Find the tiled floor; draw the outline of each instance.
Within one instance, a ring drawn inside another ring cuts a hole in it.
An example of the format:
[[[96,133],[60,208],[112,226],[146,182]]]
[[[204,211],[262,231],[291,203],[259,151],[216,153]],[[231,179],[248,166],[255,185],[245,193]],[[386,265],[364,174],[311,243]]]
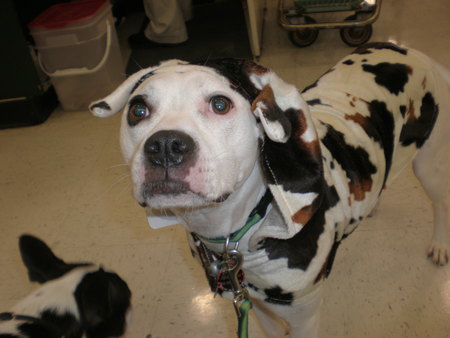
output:
[[[17,237],[24,232],[35,234],[46,240],[55,251],[67,260],[89,260],[99,262],[119,272],[128,282],[133,291],[134,319],[129,337],[233,337],[236,324],[232,304],[210,295],[202,272],[190,256],[182,230],[178,228],[152,230],[148,228],[143,210],[132,200],[130,180],[119,151],[118,142],[119,116],[103,120],[94,118],[87,112],[63,112],[58,110],[41,126],[0,131],[0,311],[6,310],[36,286],[27,281],[17,248]],[[341,247],[331,276],[327,282],[320,337],[450,337],[450,266],[436,268],[426,258],[425,253],[431,233],[431,209],[427,199],[411,171],[407,170],[403,176],[385,192],[376,215],[361,225]],[[450,11],[447,0],[422,1],[416,0],[385,0],[380,19],[375,23],[373,41],[394,38],[420,49],[450,68]],[[352,49],[341,42],[337,31],[323,31],[315,44],[306,49],[297,49],[289,43],[286,32],[277,25],[275,0],[269,3],[261,63],[274,69],[288,81],[304,87]],[[252,317],[250,328],[253,337],[263,337]]]

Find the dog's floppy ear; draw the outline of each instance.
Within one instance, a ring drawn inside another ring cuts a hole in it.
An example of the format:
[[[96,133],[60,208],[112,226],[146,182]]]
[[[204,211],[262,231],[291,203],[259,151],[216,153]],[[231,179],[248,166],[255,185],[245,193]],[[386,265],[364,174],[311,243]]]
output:
[[[185,62],[178,60],[171,60],[160,63],[160,65],[143,69],[133,74],[129,77],[117,88],[108,96],[92,103],[89,108],[92,114],[98,117],[108,117],[122,110],[131,94],[147,79],[153,75],[156,70],[168,66],[180,64],[185,64]]]
[[[292,132],[291,124],[285,113],[287,109],[307,109],[307,106],[295,87],[286,83],[272,71],[250,60],[240,59],[225,58],[223,59],[209,60],[202,64],[215,69],[220,74],[224,76],[229,80],[232,87],[250,101],[253,114],[260,120],[266,134],[272,141],[284,143],[290,136]]]
[[[117,88],[108,96],[92,103],[89,108],[93,115],[100,117],[108,117],[122,110],[128,99],[130,95],[139,84],[152,75],[154,68],[147,68],[135,73],[129,77]]]
[[[56,279],[62,276],[76,267],[90,265],[86,263],[67,264],[59,258],[55,256],[51,249],[41,240],[31,235],[22,235],[19,240],[19,245],[21,256],[25,266],[27,267],[30,281],[34,281],[40,283],[44,283],[50,280]]]
[[[242,69],[257,90],[257,96],[252,100],[251,108],[254,115],[261,120],[261,123],[267,137],[263,140],[261,152],[261,163],[267,182],[288,226],[287,230],[282,228],[274,237],[283,238],[291,237],[307,224],[321,203],[322,190],[324,185],[322,158],[319,139],[309,111],[309,107],[298,91],[296,87],[285,82],[274,72],[248,61]]]
[[[296,134],[306,140],[310,140],[317,139],[316,132],[312,124],[307,103],[303,99],[295,86],[284,82],[275,72],[252,63],[247,63],[244,71],[258,91],[258,95],[253,99],[252,106],[252,111],[255,116],[260,119],[265,132],[270,139],[275,142],[285,143],[294,132],[299,132],[299,130],[294,130],[291,121],[289,121],[288,112],[294,110],[298,112],[301,117],[303,125],[299,125],[302,135]]]

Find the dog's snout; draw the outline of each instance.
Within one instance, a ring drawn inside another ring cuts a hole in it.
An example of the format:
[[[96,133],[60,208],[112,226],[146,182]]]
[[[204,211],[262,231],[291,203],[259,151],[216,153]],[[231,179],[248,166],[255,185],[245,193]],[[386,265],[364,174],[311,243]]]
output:
[[[144,155],[151,164],[158,167],[168,168],[181,165],[182,164],[192,157],[195,150],[195,144],[192,138],[184,132],[171,130],[164,130],[156,133],[147,140],[144,145]]]

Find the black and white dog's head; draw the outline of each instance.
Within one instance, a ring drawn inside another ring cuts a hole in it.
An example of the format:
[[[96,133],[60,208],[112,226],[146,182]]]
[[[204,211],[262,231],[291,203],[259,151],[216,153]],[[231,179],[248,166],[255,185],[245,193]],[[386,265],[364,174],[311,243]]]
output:
[[[100,267],[87,263],[77,263],[69,264],[55,256],[48,246],[40,240],[30,235],[22,235],[19,241],[20,252],[24,263],[28,270],[29,279],[43,285],[17,304],[8,312],[0,313],[0,337],[12,338],[17,337],[41,338],[82,337],[119,337],[124,335],[131,310],[131,293],[126,283],[115,273],[107,271]]]
[[[301,97],[295,87],[284,82],[273,72],[248,60],[224,59],[209,61],[206,65],[190,64],[177,60],[165,62],[155,67],[144,69],[130,77],[109,96],[92,104],[90,108],[95,116],[106,117],[123,110],[121,130],[121,144],[124,157],[131,168],[135,199],[141,204],[159,209],[182,207],[189,210],[224,201],[232,194],[245,185],[261,158],[260,150],[261,140],[265,138],[274,143],[285,143],[294,137],[292,148],[301,148],[318,156],[317,135],[310,118],[307,104]],[[268,176],[274,176],[274,168],[265,161]],[[271,177],[269,183],[279,180]]]

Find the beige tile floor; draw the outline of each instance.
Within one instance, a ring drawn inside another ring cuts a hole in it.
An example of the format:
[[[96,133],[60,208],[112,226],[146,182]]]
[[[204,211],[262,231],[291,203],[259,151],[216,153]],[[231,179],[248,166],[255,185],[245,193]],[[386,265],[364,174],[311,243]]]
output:
[[[35,287],[27,281],[17,248],[17,237],[24,232],[35,234],[46,240],[57,253],[68,260],[87,260],[100,262],[120,273],[128,282],[133,292],[134,318],[129,337],[233,337],[236,324],[231,304],[210,294],[201,270],[190,256],[182,230],[174,227],[158,230],[149,230],[143,211],[132,201],[130,180],[118,149],[118,116],[103,120],[94,118],[87,112],[65,112],[58,110],[41,126],[0,131],[0,311],[6,310]],[[427,198],[409,169],[405,174],[385,192],[376,216],[363,223],[341,247],[331,276],[327,282],[320,337],[450,337],[450,267],[435,268],[426,258],[425,253],[431,233],[431,209]],[[447,0],[422,1],[416,0],[385,0],[380,19],[375,23],[373,41],[394,38],[420,49],[450,68],[450,8]],[[287,80],[303,88],[352,49],[341,42],[337,31],[323,31],[314,45],[306,49],[298,49],[289,44],[286,33],[277,26],[275,1],[269,1],[263,51],[261,63],[274,69]],[[253,337],[263,337],[252,316],[250,328]]]

